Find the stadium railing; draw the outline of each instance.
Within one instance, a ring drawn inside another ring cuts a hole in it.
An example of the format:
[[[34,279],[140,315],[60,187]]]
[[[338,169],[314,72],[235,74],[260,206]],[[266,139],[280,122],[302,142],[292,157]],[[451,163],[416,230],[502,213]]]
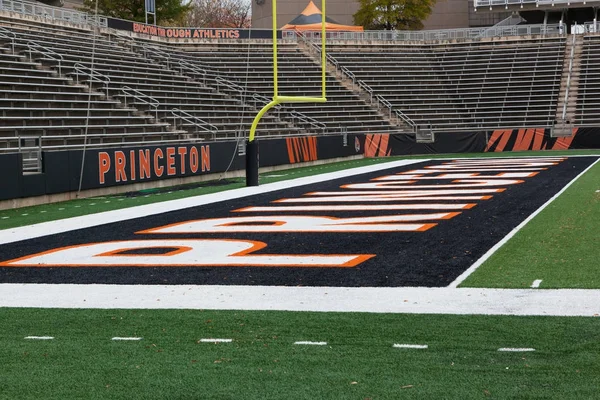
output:
[[[568,4],[575,4],[579,3],[583,4],[590,3],[590,0],[475,0],[474,4],[475,8],[480,7],[506,6],[517,5],[531,5],[540,6],[551,5],[549,6]]]
[[[46,18],[58,21],[70,22],[76,24],[89,25],[103,27],[107,27],[108,23],[107,18],[103,16],[94,16],[86,13],[49,6],[39,3],[15,0],[0,0],[0,11],[5,11],[19,13],[25,15]]]
[[[375,31],[353,32],[327,32],[327,40],[383,41],[430,41],[453,40],[462,40],[501,37],[521,36],[542,35],[540,36],[561,35],[566,35],[566,30],[561,28],[561,24],[536,24],[531,25],[494,26],[492,27],[438,30],[420,31]],[[303,35],[309,40],[320,40],[320,32],[304,32]],[[298,34],[294,31],[283,31],[284,38],[289,39],[296,38]]]

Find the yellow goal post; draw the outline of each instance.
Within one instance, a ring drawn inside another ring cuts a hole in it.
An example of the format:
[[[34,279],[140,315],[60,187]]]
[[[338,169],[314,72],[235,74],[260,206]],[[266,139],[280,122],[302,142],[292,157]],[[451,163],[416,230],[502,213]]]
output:
[[[326,0],[322,0],[321,9],[322,13],[321,30],[321,74],[322,86],[321,90],[322,94],[321,97],[287,96],[279,95],[278,80],[278,61],[277,38],[277,0],[272,0],[272,16],[273,24],[272,28],[273,38],[273,74],[274,92],[273,99],[259,111],[254,120],[251,127],[249,137],[249,142],[253,142],[255,138],[255,134],[259,121],[268,110],[282,103],[323,103],[327,101],[326,94]]]

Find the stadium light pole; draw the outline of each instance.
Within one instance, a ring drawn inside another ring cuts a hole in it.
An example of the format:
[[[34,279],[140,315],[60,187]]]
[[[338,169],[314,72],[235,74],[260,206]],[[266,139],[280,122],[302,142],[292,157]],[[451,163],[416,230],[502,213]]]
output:
[[[246,186],[259,186],[259,148],[258,142],[255,138],[255,133],[259,122],[266,112],[278,105],[284,103],[324,103],[327,101],[326,94],[326,0],[322,0],[321,7],[322,11],[321,32],[321,69],[322,91],[321,97],[287,96],[280,96],[278,88],[277,25],[277,15],[276,0],[272,0],[272,23],[273,45],[273,76],[274,92],[273,99],[260,110],[254,119],[250,130],[249,137],[246,143]]]

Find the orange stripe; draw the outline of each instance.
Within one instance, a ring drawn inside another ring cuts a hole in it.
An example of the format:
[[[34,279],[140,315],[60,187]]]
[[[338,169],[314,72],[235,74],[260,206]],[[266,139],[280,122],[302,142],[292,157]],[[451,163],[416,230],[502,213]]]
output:
[[[505,130],[502,135],[498,144],[495,150],[495,152],[503,152],[511,136],[512,136],[513,130]]]
[[[288,155],[289,160],[290,164],[294,164],[295,162],[292,145],[292,139],[290,138],[286,138],[286,143]]]
[[[385,156],[386,154],[389,143],[389,134],[382,134],[381,137],[381,141],[380,143],[378,155],[381,156]]]
[[[488,152],[491,147],[502,135],[504,131],[502,130],[495,130],[492,134],[492,135],[488,141],[485,151]]]
[[[535,132],[534,141],[533,145],[532,150],[542,150],[542,146],[545,135],[545,129],[543,128],[537,128]]]

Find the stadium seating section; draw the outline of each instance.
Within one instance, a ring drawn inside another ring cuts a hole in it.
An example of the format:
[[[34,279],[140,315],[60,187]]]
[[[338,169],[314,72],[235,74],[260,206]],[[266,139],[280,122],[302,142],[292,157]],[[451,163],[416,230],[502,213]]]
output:
[[[269,101],[273,93],[272,61],[272,43],[267,40],[164,41],[136,38],[123,32],[103,29],[98,36],[92,30],[25,19],[0,17],[0,151],[13,150],[32,142],[46,149],[80,148],[87,136],[86,146],[104,147],[128,144],[232,140],[246,137],[256,113]],[[446,132],[553,126],[561,103],[569,45],[565,36],[551,35],[456,41],[416,42],[337,41],[329,45],[330,62],[337,64],[337,70],[330,65],[327,74],[327,104],[299,103],[282,105],[264,116],[257,130],[258,138],[286,135],[361,133],[407,133],[412,127],[379,107],[382,101],[409,118],[418,127]],[[317,96],[321,94],[321,72],[318,55],[302,41],[282,40],[279,44],[279,91],[281,95]],[[583,38],[577,60],[579,86],[571,89],[578,99],[573,122],[582,125],[599,125],[600,66],[597,61],[600,37],[592,34]]]

